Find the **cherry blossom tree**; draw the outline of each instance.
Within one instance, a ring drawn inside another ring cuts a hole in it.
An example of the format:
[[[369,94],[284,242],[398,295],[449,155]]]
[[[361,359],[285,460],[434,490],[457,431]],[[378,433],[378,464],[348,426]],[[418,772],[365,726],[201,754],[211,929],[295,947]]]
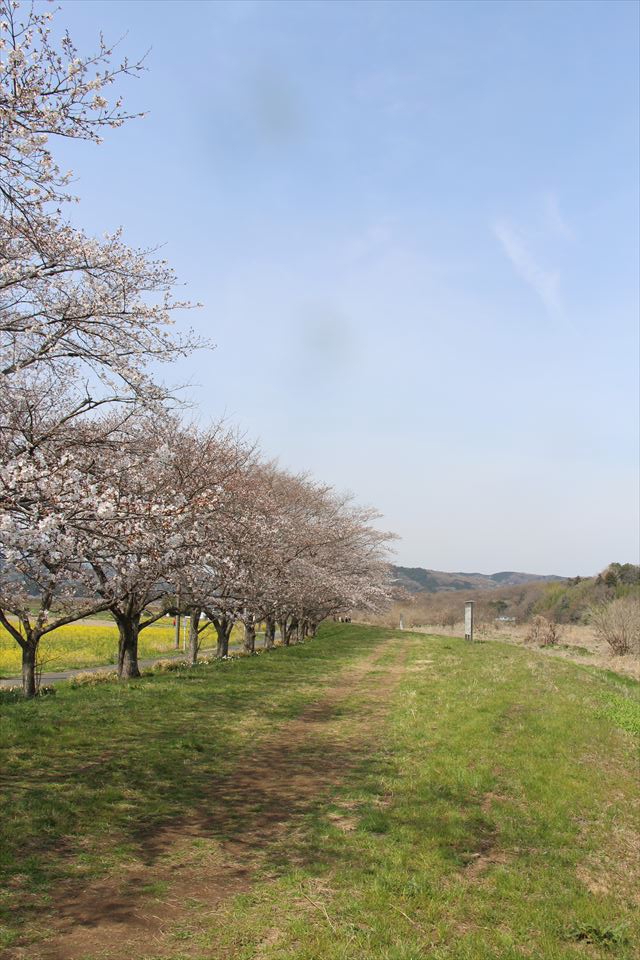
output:
[[[236,587],[243,556],[248,554],[247,544],[255,513],[255,505],[248,496],[249,480],[257,465],[256,449],[220,422],[207,429],[186,428],[174,434],[176,483],[193,517],[190,527],[192,536],[185,546],[185,560],[176,576],[176,591],[180,596],[180,607],[189,617],[189,657],[191,664],[196,662],[202,634],[213,625],[218,639],[217,656],[227,656],[230,635],[238,605],[238,598],[230,594],[231,587]]]
[[[0,622],[21,648],[23,693],[28,697],[36,695],[36,668],[39,645],[43,636],[60,626],[107,608],[108,602],[85,591],[85,575],[80,558],[83,554],[87,523],[95,518],[98,491],[87,480],[85,471],[72,452],[65,452],[43,444],[28,458],[14,459],[0,470],[3,509],[0,513]]]
[[[118,675],[122,678],[139,677],[138,640],[140,632],[161,618],[174,604],[175,584],[182,569],[191,562],[191,551],[198,535],[199,512],[196,508],[196,494],[182,487],[179,465],[180,449],[175,439],[180,436],[180,424],[176,417],[141,413],[110,433],[108,442],[90,464],[90,473],[104,488],[99,517],[82,559],[93,593],[107,604],[119,630]]]
[[[59,385],[40,372],[29,390],[23,391],[22,402],[12,412],[9,427],[0,433],[0,622],[22,648],[24,693],[31,697],[35,690],[35,668],[40,638],[57,627],[109,607],[112,598],[98,593],[86,558],[99,542],[112,533],[105,525],[112,514],[114,494],[113,467],[122,455],[119,439],[130,417],[111,416],[109,424],[76,420],[62,435],[59,430]]]
[[[295,555],[287,566],[279,597],[279,616],[283,641],[286,645],[294,637],[302,639],[308,635],[314,635],[319,623],[328,617],[346,613],[355,608],[374,608],[385,604],[389,594],[387,554],[393,536],[378,530],[372,523],[379,518],[374,510],[356,507],[348,496],[342,496],[327,488],[307,484],[308,497],[306,523],[297,525],[296,535],[298,543]]]
[[[174,395],[151,374],[151,366],[206,345],[190,331],[175,332],[174,316],[191,305],[176,296],[175,274],[154,249],[132,250],[121,231],[97,239],[70,223],[64,212],[70,200],[71,173],[59,169],[54,146],[61,138],[100,142],[104,132],[134,117],[110,91],[121,80],[139,74],[143,62],[114,61],[114,50],[101,37],[93,55],[80,54],[67,34],[57,41],[52,32],[52,9],[0,0],[0,622],[22,648],[24,692],[33,696],[40,639],[54,628],[98,610],[109,610],[119,630],[118,671],[121,678],[138,677],[138,634],[169,609],[190,615],[190,659],[195,663],[202,633],[212,625],[218,637],[218,656],[226,656],[233,623],[244,622],[246,651],[254,651],[256,622],[266,621],[265,647],[274,646],[277,621],[284,645],[312,634],[323,618],[384,603],[388,593],[385,560],[390,537],[375,528],[376,515],[305,475],[294,475],[260,459],[255,449],[220,424],[204,430],[184,424],[172,410]]]
[[[67,33],[56,43],[51,33],[52,11],[0,0],[0,344],[1,422],[18,399],[27,379],[24,374],[44,365],[67,386],[66,404],[60,408],[61,424],[102,404],[142,398],[155,401],[167,397],[167,391],[146,373],[150,360],[169,361],[203,344],[190,332],[176,334],[172,329],[174,311],[189,305],[173,296],[176,281],[172,269],[151,250],[134,250],[126,245],[121,231],[98,240],[66,222],[62,209],[71,198],[68,192],[71,173],[59,170],[52,145],[60,138],[87,139],[100,143],[103,130],[117,127],[130,118],[120,98],[107,99],[108,90],[118,79],[140,73],[142,62],[112,64],[114,50],[100,38],[95,54],[80,56]]]
[[[190,617],[190,658],[195,663],[202,632],[212,623],[218,638],[218,656],[226,656],[233,623],[245,623],[247,650],[254,650],[256,621],[266,620],[265,646],[273,646],[277,619],[284,644],[314,634],[319,621],[357,607],[377,607],[388,598],[386,552],[390,537],[373,527],[374,511],[360,509],[325,486],[260,463],[255,450],[221,424],[204,431],[182,425],[176,416],[152,416],[143,412],[119,420],[112,412],[109,424],[96,431],[92,422],[76,422],[63,439],[56,433],[33,448],[28,439],[36,413],[41,418],[35,429],[45,434],[48,406],[35,400],[21,423],[20,454],[10,458],[0,472],[0,621],[23,649],[25,694],[35,693],[35,667],[39,641],[48,631],[99,610],[109,610],[119,628],[118,673],[123,679],[139,676],[137,653],[139,633],[176,606],[176,594]],[[16,420],[12,439],[20,433]]]
[[[114,48],[107,45],[101,35],[94,53],[88,56],[80,55],[67,32],[58,44],[51,37],[51,27],[56,8],[17,3],[13,0],[0,0],[0,50],[1,54],[0,87],[2,118],[0,133],[0,193],[9,210],[26,218],[36,217],[46,204],[59,204],[72,198],[68,191],[72,175],[70,171],[62,171],[57,164],[50,145],[50,137],[91,140],[100,143],[104,129],[120,126],[133,116],[124,109],[121,97],[109,100],[105,94],[119,77],[138,75],[143,68],[142,60],[132,63],[125,58],[113,67]]]
[[[174,440],[180,429],[176,417],[139,414],[122,420],[111,414],[110,422],[96,431],[94,422],[76,422],[63,439],[56,432],[48,440],[9,459],[0,472],[0,621],[23,649],[24,692],[30,697],[35,690],[34,669],[39,640],[45,633],[97,610],[109,610],[119,630],[118,671],[120,677],[138,677],[137,648],[139,632],[161,617],[170,601],[172,579],[187,559],[186,546],[192,545],[197,516],[181,489]]]
[[[272,463],[253,469],[244,491],[248,504],[240,511],[245,518],[242,537],[237,538],[234,563],[227,568],[223,596],[228,614],[245,625],[245,649],[251,653],[255,647],[255,622],[265,620],[265,647],[274,646],[276,620],[279,624],[283,645],[314,633],[318,623],[335,612],[384,603],[388,593],[386,552],[391,536],[374,529],[375,512],[354,507],[349,497],[338,496],[331,488],[313,481],[308,476],[296,476],[280,470]]]
[[[32,674],[39,638],[63,617],[67,621],[94,604],[115,603],[116,567],[102,555],[95,568],[108,572],[109,589],[98,595],[85,583],[91,602],[77,604],[78,582],[92,566],[77,561],[87,543],[76,524],[87,521],[93,493],[83,500],[85,486],[97,487],[88,465],[102,443],[143,405],[159,416],[171,393],[148,374],[150,361],[170,361],[202,344],[190,333],[173,333],[173,313],[187,304],[174,298],[175,277],[170,267],[151,250],[132,250],[124,241],[121,231],[97,240],[70,224],[63,215],[72,174],[61,170],[55,159],[55,141],[61,138],[100,141],[103,132],[132,118],[119,97],[109,98],[110,87],[119,79],[140,73],[142,62],[112,64],[114,51],[100,38],[95,54],[81,56],[66,33],[56,42],[51,31],[52,9],[0,0],[0,444],[3,472],[0,488],[0,514],[3,587],[8,614],[19,617],[19,640],[15,620],[7,620],[9,632],[23,645],[27,690],[33,689]],[[26,594],[38,588],[45,606],[32,624]],[[116,555],[122,566],[136,566],[121,553],[130,549],[125,536]],[[99,408],[112,411],[120,406],[120,414],[96,417]],[[63,604],[58,617],[51,617],[49,603]],[[96,519],[94,542],[105,519],[105,515]],[[108,469],[98,486],[105,491]],[[62,603],[63,583],[69,591]],[[131,523],[131,515],[118,520]]]

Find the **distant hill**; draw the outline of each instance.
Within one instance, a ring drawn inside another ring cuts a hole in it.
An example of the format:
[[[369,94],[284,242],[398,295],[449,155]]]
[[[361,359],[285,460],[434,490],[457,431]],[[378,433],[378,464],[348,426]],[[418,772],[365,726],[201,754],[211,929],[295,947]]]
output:
[[[396,613],[404,615],[406,625],[433,625],[450,626],[460,621],[464,602],[472,599],[475,603],[475,615],[478,623],[493,623],[497,617],[507,617],[522,623],[530,620],[532,616],[542,615],[561,624],[587,622],[591,607],[625,596],[636,597],[640,604],[640,567],[630,563],[613,563],[593,577],[562,578],[555,576],[543,576],[507,571],[491,575],[471,573],[447,573],[419,568],[392,567],[397,587],[403,587],[410,596],[398,597]]]
[[[434,593],[443,591],[480,590],[490,590],[502,587],[519,585],[534,582],[562,582],[565,578],[553,575],[540,575],[509,571],[503,571],[488,575],[478,573],[446,572],[422,568],[411,568],[391,565],[392,575],[398,585],[413,594],[421,592]]]

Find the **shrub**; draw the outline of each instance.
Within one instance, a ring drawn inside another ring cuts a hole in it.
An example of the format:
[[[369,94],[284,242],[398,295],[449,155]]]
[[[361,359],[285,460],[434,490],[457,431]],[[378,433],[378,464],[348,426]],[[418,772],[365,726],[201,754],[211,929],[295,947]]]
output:
[[[21,683],[13,686],[0,688],[0,704],[20,703],[24,701],[24,696]],[[37,697],[47,697],[54,696],[56,692],[55,686],[50,685],[40,685],[37,689]]]
[[[615,654],[622,655],[631,652],[640,654],[640,603],[636,597],[630,596],[621,596],[608,603],[596,605],[590,609],[590,622],[598,638],[607,642]]]
[[[153,666],[153,672],[167,672],[176,671],[187,668],[189,665],[186,660],[174,658],[165,658],[157,661]]]
[[[529,632],[525,638],[525,642],[531,642],[543,647],[552,646],[557,644],[561,635],[557,624],[552,620],[538,614],[532,619]]]
[[[76,686],[95,685],[106,682],[111,682],[118,679],[117,671],[103,671],[101,672],[82,672],[75,675],[72,679],[72,685]]]

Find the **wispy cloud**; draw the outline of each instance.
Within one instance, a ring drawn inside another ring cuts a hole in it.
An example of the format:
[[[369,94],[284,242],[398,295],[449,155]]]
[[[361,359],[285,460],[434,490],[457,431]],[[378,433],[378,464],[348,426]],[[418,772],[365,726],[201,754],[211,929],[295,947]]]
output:
[[[560,292],[560,277],[558,272],[548,269],[539,262],[529,248],[522,236],[512,224],[505,220],[498,220],[493,225],[493,231],[519,277],[532,288],[543,303],[550,315],[558,317],[563,314]]]
[[[547,193],[544,198],[544,215],[547,227],[552,233],[561,238],[567,240],[574,240],[574,231],[565,218],[562,213],[556,195],[552,193]]]

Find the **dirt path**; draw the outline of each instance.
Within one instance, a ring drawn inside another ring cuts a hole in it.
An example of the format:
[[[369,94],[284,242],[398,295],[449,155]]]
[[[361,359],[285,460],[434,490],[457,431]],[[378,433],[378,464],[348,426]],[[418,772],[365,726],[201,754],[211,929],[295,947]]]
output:
[[[167,936],[175,923],[186,919],[193,928],[224,900],[249,889],[256,874],[277,842],[292,835],[300,818],[320,802],[371,749],[372,722],[385,715],[392,692],[405,670],[407,644],[391,639],[379,642],[367,656],[341,674],[320,700],[308,706],[297,719],[285,722],[261,743],[254,743],[245,761],[231,775],[212,783],[205,807],[194,811],[181,823],[168,825],[141,840],[141,859],[117,879],[105,879],[81,890],[68,885],[57,890],[46,943],[14,951],[13,957],[34,960],[79,960],[86,957],[114,960],[134,960],[151,955],[158,958],[177,947]],[[382,669],[377,664],[392,646],[397,646],[398,660]],[[142,890],[151,886],[162,893],[153,898]],[[355,696],[357,707],[344,706]]]

